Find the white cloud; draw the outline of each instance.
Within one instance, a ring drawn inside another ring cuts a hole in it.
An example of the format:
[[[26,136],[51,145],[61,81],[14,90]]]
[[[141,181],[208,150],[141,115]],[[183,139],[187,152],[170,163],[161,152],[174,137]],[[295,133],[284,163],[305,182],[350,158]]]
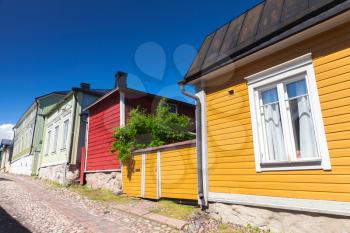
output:
[[[0,124],[0,140],[5,139],[12,139],[13,137],[13,129],[14,125],[12,124]]]

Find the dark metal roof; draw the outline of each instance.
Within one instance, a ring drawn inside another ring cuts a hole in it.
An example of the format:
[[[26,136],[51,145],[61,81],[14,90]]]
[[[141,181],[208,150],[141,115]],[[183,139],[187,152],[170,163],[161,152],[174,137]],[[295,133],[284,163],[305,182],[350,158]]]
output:
[[[171,98],[169,98],[146,92],[141,91],[127,87],[124,91],[125,91],[127,95],[126,98],[132,98],[136,99],[139,98],[146,96],[150,96],[156,98],[165,98],[170,102],[175,103],[179,103],[193,107],[194,107],[194,104],[189,103],[178,100]],[[101,97],[91,104],[83,109],[85,111],[86,111],[93,107],[105,99],[109,96],[113,94],[118,91],[119,91],[119,88],[115,88]]]
[[[17,122],[15,126],[13,127],[16,128],[19,126],[19,125],[27,115],[29,110],[36,104],[36,101],[47,97],[51,95],[63,95],[63,96],[68,94],[70,92],[68,91],[53,91],[55,92],[50,92],[50,93],[39,96],[35,98],[35,99],[30,106],[26,109],[24,113]]]
[[[259,49],[262,49],[262,44],[266,47],[318,23],[327,19],[348,9],[350,4],[350,0],[265,0],[231,21],[206,37],[198,53],[185,77],[185,82],[193,81],[201,76],[235,60],[235,58],[241,58],[243,54],[248,55],[248,52],[255,52]],[[333,9],[332,14],[328,13]],[[273,38],[278,38],[278,40],[273,40]]]
[[[44,94],[44,95],[36,97],[36,99],[41,99],[51,95],[65,95],[69,93],[69,91],[56,91],[46,94]]]

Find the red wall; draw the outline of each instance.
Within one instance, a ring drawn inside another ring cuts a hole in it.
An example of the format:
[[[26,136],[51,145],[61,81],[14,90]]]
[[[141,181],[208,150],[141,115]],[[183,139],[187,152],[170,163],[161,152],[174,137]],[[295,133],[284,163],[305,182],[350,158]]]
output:
[[[119,113],[120,108],[119,105],[119,93],[115,92],[110,96],[100,102],[94,106],[90,108],[90,110],[88,148],[87,171],[105,170],[120,169],[120,164],[118,159],[117,161],[117,154],[110,153],[114,139],[112,136],[115,130],[115,128],[119,127],[120,122]]]
[[[114,139],[112,136],[115,130],[120,124],[120,119],[119,92],[117,91],[90,108],[88,147],[87,171],[106,170],[111,170],[120,169],[120,163],[117,157],[117,153],[110,153]],[[127,93],[127,97],[125,101],[126,107],[126,118],[127,118],[131,109],[138,106],[148,112],[154,112],[160,98],[158,97],[147,95],[134,95]],[[195,109],[193,105],[184,104],[184,103],[175,102],[178,106],[178,110],[180,114],[184,114],[194,119]]]

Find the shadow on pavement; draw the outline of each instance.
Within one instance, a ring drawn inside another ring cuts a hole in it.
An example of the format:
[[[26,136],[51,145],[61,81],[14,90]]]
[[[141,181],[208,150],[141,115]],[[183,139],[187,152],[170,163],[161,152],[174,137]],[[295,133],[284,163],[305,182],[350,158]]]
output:
[[[0,233],[31,233],[31,231],[26,228],[20,223],[16,220],[10,215],[2,208],[0,206]]]
[[[5,178],[0,177],[0,181],[12,181],[12,180]]]

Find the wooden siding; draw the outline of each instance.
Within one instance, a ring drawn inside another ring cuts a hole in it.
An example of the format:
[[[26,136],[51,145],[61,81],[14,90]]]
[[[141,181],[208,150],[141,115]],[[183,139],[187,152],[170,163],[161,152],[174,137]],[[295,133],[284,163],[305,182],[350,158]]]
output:
[[[193,200],[197,200],[197,170],[196,147],[194,146],[182,148],[163,151],[161,153],[161,196],[165,198],[188,199]]]
[[[128,196],[137,197],[141,197],[141,191],[142,171],[142,156],[140,155],[135,155],[128,163],[123,166],[122,174],[123,188],[123,193],[127,194]]]
[[[206,90],[207,94],[208,155],[209,191],[212,192],[286,197],[344,201],[350,201],[350,80],[350,24],[341,26],[274,54],[237,69],[232,72],[208,82]],[[279,171],[256,173],[255,168],[251,122],[247,86],[244,78],[253,74],[311,52],[312,54],[322,112],[328,144],[332,167],[332,171],[314,170],[292,171]],[[234,96],[228,94],[229,89],[235,91]],[[218,80],[222,80],[224,84],[218,84]]]
[[[154,151],[145,153],[145,162],[144,181],[145,185],[144,198],[154,199],[158,199],[158,195],[157,190],[159,189],[161,198],[183,199],[192,200],[197,200],[197,167],[196,150],[195,145],[193,143],[179,147],[173,147],[161,150],[160,151],[160,175],[157,174],[157,151]],[[132,196],[140,197],[142,196],[141,192],[142,174],[141,168],[142,164],[142,155],[137,153],[129,164],[123,167],[123,190],[125,194]],[[136,168],[140,168],[140,171],[136,172]],[[161,183],[160,187],[157,186]]]
[[[120,124],[120,115],[119,92],[117,91],[101,101],[89,109],[90,113],[89,132],[88,150],[87,171],[103,171],[120,169],[120,163],[117,157],[117,153],[111,153],[111,150],[114,139],[112,136],[115,130]],[[161,98],[144,93],[133,94],[132,92],[127,94],[125,101],[126,107],[126,121],[131,110],[137,107],[144,109],[149,113],[153,113],[160,99]],[[194,113],[195,109],[194,106],[185,103],[170,101],[177,104],[179,113],[186,115],[194,119]]]
[[[106,170],[111,170],[120,169],[120,164],[116,154],[112,153],[111,150],[114,139],[112,136],[115,130],[115,128],[119,127],[120,121],[120,115],[119,98],[119,94],[120,93],[116,92],[102,101],[98,104],[94,106],[90,110],[88,148],[87,171]]]
[[[151,154],[146,154],[145,161],[145,189],[144,196],[145,198],[154,199],[158,199],[158,195],[157,188],[158,190],[157,171],[157,154],[155,153],[149,153]]]

